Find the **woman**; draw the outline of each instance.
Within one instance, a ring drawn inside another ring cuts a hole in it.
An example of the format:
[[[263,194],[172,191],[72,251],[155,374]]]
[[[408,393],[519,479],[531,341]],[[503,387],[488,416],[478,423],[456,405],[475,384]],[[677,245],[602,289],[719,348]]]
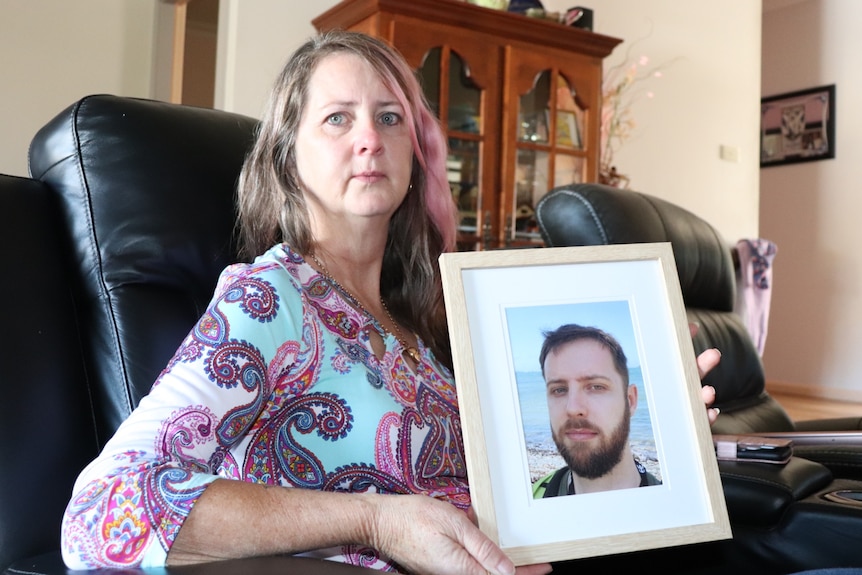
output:
[[[239,194],[241,235],[246,255],[263,253],[252,262],[225,269],[210,305],[148,394],[98,457],[79,477],[63,523],[64,559],[71,568],[179,564],[274,553],[306,553],[382,569],[445,574],[515,573],[513,563],[469,520],[470,502],[450,360],[437,257],[454,245],[455,215],[445,174],[446,141],[407,63],[384,43],[359,34],[336,32],[311,39],[294,54],[277,80],[254,147],[242,171]],[[518,573],[546,573],[550,565],[520,567]]]

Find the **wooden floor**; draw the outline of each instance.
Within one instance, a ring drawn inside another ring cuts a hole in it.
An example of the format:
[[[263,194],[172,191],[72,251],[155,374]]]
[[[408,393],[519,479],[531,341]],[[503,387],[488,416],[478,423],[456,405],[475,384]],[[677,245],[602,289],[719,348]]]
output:
[[[862,404],[853,402],[841,401],[806,396],[785,394],[770,389],[769,394],[777,400],[788,413],[793,420],[800,420],[828,418],[835,417],[862,416]]]

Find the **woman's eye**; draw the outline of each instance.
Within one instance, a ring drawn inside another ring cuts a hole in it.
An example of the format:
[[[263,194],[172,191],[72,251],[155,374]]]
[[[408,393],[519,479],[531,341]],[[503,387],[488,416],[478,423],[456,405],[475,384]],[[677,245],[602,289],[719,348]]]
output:
[[[331,114],[327,119],[327,123],[334,125],[339,125],[343,124],[346,120],[343,114],[339,113]]]
[[[387,112],[382,114],[380,120],[385,125],[397,125],[400,121],[400,116],[393,112]]]

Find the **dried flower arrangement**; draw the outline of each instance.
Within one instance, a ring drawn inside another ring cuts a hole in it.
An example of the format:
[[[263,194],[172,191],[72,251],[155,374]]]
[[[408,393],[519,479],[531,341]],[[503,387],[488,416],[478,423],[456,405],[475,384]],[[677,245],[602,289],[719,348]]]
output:
[[[632,112],[632,106],[640,97],[653,98],[654,94],[646,84],[647,80],[662,78],[662,71],[672,62],[650,67],[650,59],[643,55],[633,60],[629,55],[636,43],[629,46],[625,60],[606,71],[602,91],[603,100],[601,114],[601,144],[599,174],[599,182],[627,189],[629,182],[628,177],[619,172],[614,164],[614,155],[625,142],[633,135],[636,125]]]

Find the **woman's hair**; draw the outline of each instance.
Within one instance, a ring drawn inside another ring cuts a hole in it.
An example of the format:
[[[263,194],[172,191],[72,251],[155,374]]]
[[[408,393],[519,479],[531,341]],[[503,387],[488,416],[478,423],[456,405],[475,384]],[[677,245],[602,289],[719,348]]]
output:
[[[456,212],[446,175],[447,142],[438,120],[430,110],[414,72],[400,54],[381,40],[356,32],[332,31],[311,38],[291,56],[276,80],[260,125],[255,143],[240,174],[238,196],[240,249],[242,257],[250,259],[282,241],[301,254],[313,253],[315,247],[296,163],[296,135],[307,102],[309,81],[317,66],[325,57],[337,53],[354,54],[368,63],[403,107],[413,143],[414,154],[410,190],[390,221],[381,277],[381,293],[393,315],[406,327],[417,333],[443,363],[452,367],[438,261],[440,254],[455,248]]]

